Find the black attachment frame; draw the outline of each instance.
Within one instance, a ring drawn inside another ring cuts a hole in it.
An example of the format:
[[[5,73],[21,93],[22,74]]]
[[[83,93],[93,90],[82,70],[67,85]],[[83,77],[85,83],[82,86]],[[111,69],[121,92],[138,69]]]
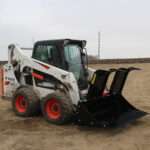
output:
[[[135,70],[141,70],[138,68],[129,67],[131,68],[126,68],[112,69],[108,71],[104,70],[99,70],[95,72],[96,76],[95,77],[93,76],[89,90],[89,91],[86,102],[79,102],[77,110],[77,120],[78,124],[82,125],[95,126],[109,127],[112,126],[122,126],[131,122],[146,115],[147,115],[147,113],[143,111],[139,110],[130,104],[121,94],[126,80],[128,75],[130,71]],[[107,81],[110,74],[110,73],[114,71],[116,71],[115,75],[110,88],[110,92],[109,95],[105,96],[101,95],[101,94],[104,90],[106,86]]]

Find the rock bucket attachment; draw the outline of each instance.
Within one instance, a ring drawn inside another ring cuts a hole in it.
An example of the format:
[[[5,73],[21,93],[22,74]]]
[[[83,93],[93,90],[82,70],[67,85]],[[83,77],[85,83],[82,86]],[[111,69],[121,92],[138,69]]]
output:
[[[130,71],[135,70],[140,70],[137,68],[119,68],[121,69],[105,71],[107,70],[99,70],[95,72],[91,81],[91,83],[87,97],[87,101],[85,102],[80,102],[78,106],[77,118],[79,118],[77,120],[80,125],[99,126],[105,127],[116,126],[122,126],[136,120],[146,115],[147,113],[136,108],[129,103],[122,95],[122,91],[125,84],[125,82]],[[109,92],[110,93],[105,96],[101,96],[104,94],[102,94],[104,90],[106,87],[107,80],[109,76],[112,71],[115,71],[115,73]]]

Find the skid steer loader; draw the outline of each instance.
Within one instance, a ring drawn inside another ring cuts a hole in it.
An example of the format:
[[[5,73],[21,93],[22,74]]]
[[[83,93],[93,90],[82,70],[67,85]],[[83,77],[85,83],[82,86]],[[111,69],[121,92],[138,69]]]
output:
[[[127,77],[130,71],[138,69],[136,68],[125,68],[105,70],[94,70],[88,67],[88,61],[85,47],[86,45],[86,41],[67,39],[62,39],[58,40],[54,40],[40,41],[36,42],[32,51],[32,57],[24,56],[23,50],[18,46],[13,44],[9,45],[8,50],[9,53],[8,64],[4,65],[4,96],[8,97],[12,97],[12,107],[17,116],[27,117],[36,115],[42,111],[43,116],[48,122],[61,125],[66,123],[71,120],[81,125],[97,126],[101,126],[105,127],[110,126],[120,126],[135,120],[146,115],[147,113],[137,109],[127,102],[127,101],[122,95],[122,91]],[[110,89],[106,91],[106,86],[109,76],[113,71],[115,74]]]

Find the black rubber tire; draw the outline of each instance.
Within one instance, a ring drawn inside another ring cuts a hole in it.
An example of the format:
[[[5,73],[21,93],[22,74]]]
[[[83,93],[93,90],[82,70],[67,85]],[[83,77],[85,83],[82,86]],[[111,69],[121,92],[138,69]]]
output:
[[[40,101],[37,95],[34,91],[32,87],[23,87],[18,89],[17,89],[13,97],[12,102],[12,106],[13,110],[17,116],[25,117],[29,117],[37,115],[40,113]],[[16,107],[16,100],[18,96],[21,96],[19,95],[24,96],[24,100],[26,101],[27,105],[26,111],[24,112],[19,112]]]
[[[73,112],[73,105],[69,97],[61,92],[57,91],[51,94],[48,94],[46,97],[41,100],[41,107],[42,113],[43,115],[47,122],[48,121],[50,123],[52,123],[58,125],[62,125],[66,124],[71,120],[74,113]],[[48,100],[49,102],[51,98],[52,99],[55,98],[58,102],[60,105],[60,113],[61,111],[60,115],[61,114],[59,118],[55,119],[50,118],[47,113],[45,109],[47,102]]]

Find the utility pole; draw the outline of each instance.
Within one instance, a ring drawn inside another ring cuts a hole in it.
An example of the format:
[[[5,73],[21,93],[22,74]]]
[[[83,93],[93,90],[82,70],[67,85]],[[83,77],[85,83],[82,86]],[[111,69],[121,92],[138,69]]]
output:
[[[100,54],[100,50],[101,46],[100,48],[101,44],[100,46],[101,42],[101,32],[98,32],[98,58],[99,60],[101,56]]]
[[[35,41],[34,37],[32,37],[32,43],[34,46]]]

